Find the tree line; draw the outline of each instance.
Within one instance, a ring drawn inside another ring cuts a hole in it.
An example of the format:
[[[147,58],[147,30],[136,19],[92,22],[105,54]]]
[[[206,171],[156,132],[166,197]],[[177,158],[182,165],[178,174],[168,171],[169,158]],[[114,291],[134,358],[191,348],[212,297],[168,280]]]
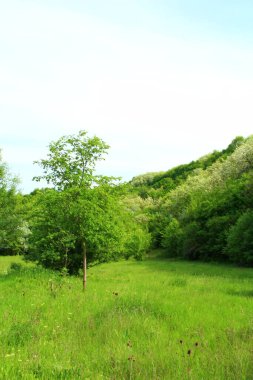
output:
[[[152,235],[154,246],[165,248],[168,256],[184,258],[194,260],[217,260],[234,262],[245,265],[253,266],[253,242],[252,238],[253,226],[253,135],[247,138],[238,137],[234,139],[227,149],[220,152],[216,151],[186,165],[182,165],[163,173],[148,174],[134,178],[132,184],[135,194],[143,199],[150,199],[150,206],[147,210],[149,217],[149,230]]]
[[[124,200],[126,190],[124,185],[118,185],[118,178],[95,175],[96,162],[104,159],[109,147],[104,141],[97,137],[89,137],[86,131],[81,131],[76,135],[64,136],[50,144],[47,158],[34,162],[42,167],[42,175],[34,177],[35,181],[45,180],[48,187],[34,190],[31,194],[25,195],[18,194],[16,181],[7,174],[7,167],[1,159],[0,172],[2,180],[0,195],[2,222],[0,240],[1,254],[12,254],[23,253],[28,260],[34,261],[46,267],[63,271],[73,274],[81,270],[84,274],[84,288],[86,284],[86,263],[92,264],[132,256],[139,260],[149,248],[151,240],[147,222],[140,221],[126,206]]]
[[[220,260],[253,266],[253,260],[253,136],[246,138],[236,137],[227,148],[221,151],[215,151],[188,164],[178,166],[165,172],[144,174],[134,178],[128,183],[122,183],[116,178],[96,175],[96,162],[104,159],[110,147],[98,137],[89,137],[86,131],[81,131],[76,135],[64,136],[50,144],[47,157],[36,162],[42,168],[42,175],[34,178],[35,181],[46,181],[47,187],[35,189],[31,194],[22,195],[18,190],[17,180],[10,175],[7,166],[0,157],[0,254],[24,254],[27,259],[35,261],[46,267],[72,273],[84,272],[84,288],[86,284],[86,264],[91,265],[95,263],[132,257],[140,259],[152,248],[163,248],[167,256],[195,260]]]

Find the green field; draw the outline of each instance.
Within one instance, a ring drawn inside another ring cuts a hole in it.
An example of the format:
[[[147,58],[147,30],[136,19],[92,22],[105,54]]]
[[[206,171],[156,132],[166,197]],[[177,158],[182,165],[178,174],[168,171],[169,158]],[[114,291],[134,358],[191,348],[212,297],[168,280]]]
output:
[[[14,256],[16,257],[8,256],[0,256],[0,275],[7,274],[8,270],[10,267],[12,263],[16,263],[25,266],[23,265],[27,266],[22,259],[22,257],[20,256]]]
[[[88,270],[88,288],[83,294],[81,279],[76,277],[62,277],[50,271],[32,267],[10,271],[6,274],[7,266],[16,259],[0,257],[0,315],[1,319],[0,332],[0,379],[74,379],[173,379],[233,380],[253,379],[253,270],[219,265],[167,260],[148,260],[141,262],[125,261],[100,265]]]

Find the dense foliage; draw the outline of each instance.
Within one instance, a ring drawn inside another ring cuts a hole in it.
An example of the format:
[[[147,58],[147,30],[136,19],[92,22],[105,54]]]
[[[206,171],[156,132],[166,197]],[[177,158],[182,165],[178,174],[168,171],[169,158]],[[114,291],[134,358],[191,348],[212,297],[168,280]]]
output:
[[[7,165],[3,161],[0,154],[0,255],[11,255],[23,252],[26,247],[26,242],[27,226],[22,216],[23,212],[23,200],[21,195],[17,191],[17,180],[9,174]]]
[[[206,169],[213,164],[218,160],[225,160],[228,156],[234,152],[236,148],[240,146],[244,141],[243,137],[236,137],[227,148],[221,151],[215,151],[202,157],[198,160],[190,162],[189,164],[180,165],[165,172],[153,173],[147,173],[133,178],[130,183],[138,193],[140,195],[143,197],[152,196],[150,197],[155,198],[163,196],[170,191],[174,189],[179,185],[185,181],[192,173],[198,169]]]
[[[150,244],[150,238],[146,225],[135,220],[135,215],[128,211],[123,204],[121,187],[116,187],[114,178],[95,175],[95,168],[97,160],[102,160],[109,147],[106,143],[97,137],[89,138],[86,131],[80,131],[78,135],[65,136],[50,144],[47,158],[36,162],[43,168],[43,175],[36,177],[35,180],[45,179],[53,188],[35,192],[30,217],[30,233],[28,259],[37,261],[46,267],[67,271],[71,273],[76,273],[82,268],[84,272],[84,288],[86,283],[86,262],[114,260],[122,256],[126,257],[134,256],[140,260]]]
[[[135,178],[132,182],[133,190],[146,199],[147,195],[153,199],[153,207],[149,212],[150,219],[149,226],[152,233],[154,245],[164,247],[167,251],[169,256],[175,256],[194,260],[198,259],[211,260],[228,260],[243,264],[253,265],[253,247],[251,241],[252,231],[253,191],[253,136],[246,139],[239,137],[232,142],[227,149],[220,152],[215,152],[187,165],[177,167],[161,175],[146,175]],[[172,184],[170,190],[164,188],[164,180]]]
[[[109,147],[106,143],[97,137],[89,138],[86,131],[81,131],[76,135],[62,137],[49,145],[49,152],[47,158],[36,162],[43,168],[43,174],[34,179],[38,181],[44,178],[52,188],[39,189],[28,195],[23,196],[17,192],[15,180],[8,174],[7,165],[0,160],[0,254],[27,252],[27,258],[38,262],[45,266],[74,273],[82,268],[83,257],[87,255],[88,263],[100,262],[132,256],[140,260],[150,248],[164,248],[168,256],[196,260],[216,260],[229,261],[252,266],[253,262],[252,227],[253,223],[253,136],[246,138],[236,137],[227,148],[221,151],[216,151],[188,164],[178,166],[165,172],[144,174],[134,178],[127,184],[117,184],[115,178],[95,175],[96,162],[103,159]]]
[[[30,248],[27,258],[39,262],[45,266],[55,269],[64,269],[71,273],[77,272],[82,266],[82,241],[84,237],[87,250],[87,258],[89,263],[109,261],[123,257],[134,256],[139,259],[149,247],[150,238],[146,227],[137,222],[131,214],[123,208],[116,190],[105,185],[88,189],[70,189],[60,192],[53,189],[47,189],[36,192],[30,223],[31,233],[29,242]]]

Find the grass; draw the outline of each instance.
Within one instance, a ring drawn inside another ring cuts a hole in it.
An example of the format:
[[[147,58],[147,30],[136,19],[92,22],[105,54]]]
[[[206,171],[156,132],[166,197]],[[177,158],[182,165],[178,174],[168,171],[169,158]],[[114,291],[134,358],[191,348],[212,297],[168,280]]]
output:
[[[15,270],[0,276],[0,314],[1,318],[0,331],[0,379],[46,379],[120,379],[153,379],[240,380],[253,378],[253,270],[219,265],[167,260],[152,260],[142,262],[126,261],[100,265],[88,270],[88,288],[84,294],[81,289],[81,279],[73,277],[62,277],[53,272],[34,267]],[[0,257],[0,268],[6,267],[7,258]]]
[[[22,257],[20,256],[0,256],[0,275],[7,274],[8,271],[13,263],[23,266],[27,266],[22,259]]]

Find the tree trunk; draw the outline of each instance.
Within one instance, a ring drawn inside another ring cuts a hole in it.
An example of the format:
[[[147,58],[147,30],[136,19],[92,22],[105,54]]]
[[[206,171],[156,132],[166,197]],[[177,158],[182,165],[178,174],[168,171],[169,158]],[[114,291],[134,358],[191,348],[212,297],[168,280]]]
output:
[[[87,289],[86,288],[86,283],[87,279],[86,275],[87,269],[87,264],[86,249],[86,245],[84,240],[82,240],[82,245],[83,261],[83,290]]]

